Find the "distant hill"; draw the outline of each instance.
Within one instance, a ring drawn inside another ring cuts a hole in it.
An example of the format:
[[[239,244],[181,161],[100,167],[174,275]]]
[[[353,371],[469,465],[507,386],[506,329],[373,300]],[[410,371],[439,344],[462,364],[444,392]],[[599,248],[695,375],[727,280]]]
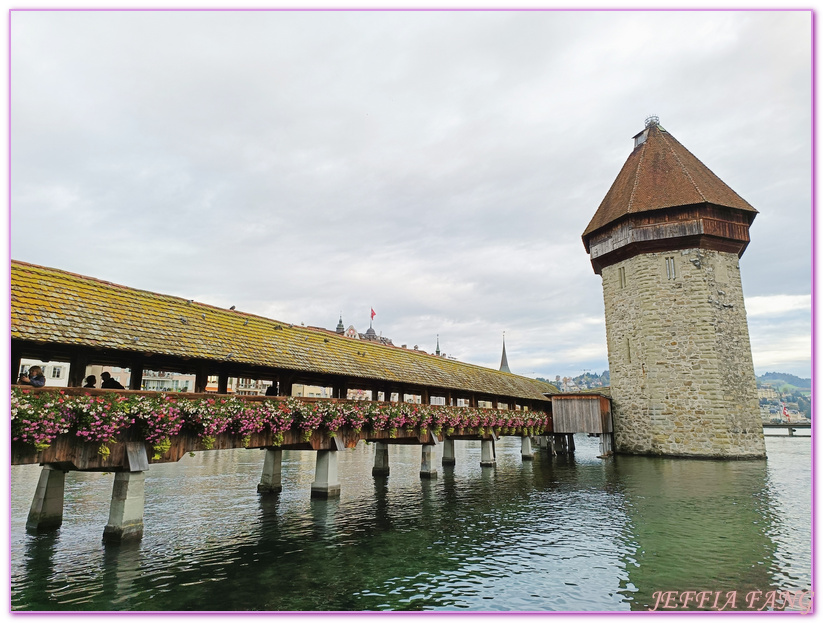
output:
[[[775,372],[768,372],[760,376],[756,377],[758,382],[763,383],[768,383],[772,385],[785,383],[801,389],[811,389],[811,379],[801,378],[792,374]]]

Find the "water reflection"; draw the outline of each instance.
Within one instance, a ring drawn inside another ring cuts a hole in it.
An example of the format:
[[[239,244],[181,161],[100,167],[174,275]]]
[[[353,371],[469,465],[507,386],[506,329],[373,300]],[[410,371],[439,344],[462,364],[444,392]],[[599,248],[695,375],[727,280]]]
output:
[[[129,610],[135,584],[142,572],[141,551],[139,543],[133,542],[126,542],[117,547],[104,548],[101,584],[101,592],[105,594],[115,610]]]
[[[20,602],[24,603],[34,595],[47,596],[52,588],[52,579],[55,573],[55,553],[59,540],[59,530],[38,535],[30,535],[25,546],[24,565],[27,578],[26,594],[21,597]]]
[[[769,524],[773,521],[767,491],[767,466],[765,461],[724,461],[674,460],[620,456],[614,463],[625,502],[625,511],[630,521],[628,529],[636,548],[626,560],[629,578],[636,590],[632,591],[632,609],[653,608],[655,591],[737,591],[744,594],[750,590],[773,590],[769,569],[774,559],[775,547],[768,535]]]
[[[787,588],[787,582],[808,588],[810,563],[808,543],[810,498],[798,495],[797,463],[810,464],[810,454],[796,445],[771,451],[769,462],[690,461],[629,457],[601,461],[596,441],[581,438],[574,458],[537,452],[534,461],[522,462],[517,439],[499,442],[496,468],[480,468],[480,443],[466,441],[455,446],[456,466],[438,466],[438,479],[419,479],[420,447],[392,446],[389,477],[372,478],[373,447],[362,445],[340,455],[341,498],[334,500],[309,499],[315,456],[309,452],[283,452],[283,493],[256,494],[264,453],[244,450],[206,452],[173,465],[153,466],[148,475],[144,539],[139,543],[112,549],[100,544],[110,490],[111,477],[75,473],[66,492],[66,521],[59,533],[34,537],[22,530],[38,473],[12,472],[12,605],[14,609],[166,610],[543,610],[598,611],[648,608],[655,590],[733,590]],[[87,502],[95,512],[78,512],[77,501]]]

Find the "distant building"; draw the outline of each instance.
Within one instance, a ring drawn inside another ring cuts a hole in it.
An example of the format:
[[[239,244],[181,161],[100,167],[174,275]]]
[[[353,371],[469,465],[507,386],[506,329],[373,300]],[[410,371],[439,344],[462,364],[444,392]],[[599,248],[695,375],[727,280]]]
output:
[[[371,325],[365,333],[359,333],[353,325],[349,325],[348,329],[343,329],[343,325],[342,316],[341,316],[337,326],[335,332],[349,338],[374,342],[390,346],[394,346],[394,345],[391,339],[378,335]]]
[[[770,386],[765,385],[758,388],[758,399],[776,400],[778,397],[778,393]]]

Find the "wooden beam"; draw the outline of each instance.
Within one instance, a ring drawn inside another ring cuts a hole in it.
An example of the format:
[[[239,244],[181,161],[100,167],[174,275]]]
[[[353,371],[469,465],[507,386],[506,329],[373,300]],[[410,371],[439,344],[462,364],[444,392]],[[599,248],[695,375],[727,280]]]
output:
[[[10,374],[11,372],[11,384],[16,384],[19,377],[22,355],[21,349],[12,341],[10,352],[11,366]]]
[[[144,369],[143,363],[141,359],[135,359],[131,361],[130,370],[130,376],[129,389],[136,390],[142,389],[142,380]]]
[[[287,373],[282,373],[279,377],[279,396],[292,396],[292,387],[294,383],[294,375]]]
[[[195,393],[205,393],[208,382],[209,371],[207,364],[203,363],[197,369],[195,375],[195,385],[194,389]]]
[[[347,399],[348,385],[348,379],[344,378],[344,379],[335,381],[332,386],[333,392],[333,397],[340,399]]]
[[[89,363],[89,358],[83,350],[78,350],[73,353],[70,362],[70,368],[68,382],[68,387],[82,387],[85,377],[86,368]]]

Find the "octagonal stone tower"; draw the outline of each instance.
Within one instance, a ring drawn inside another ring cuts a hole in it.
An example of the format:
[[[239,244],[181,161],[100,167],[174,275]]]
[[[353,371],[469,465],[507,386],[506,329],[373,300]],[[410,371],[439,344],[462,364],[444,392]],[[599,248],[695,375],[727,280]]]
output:
[[[623,453],[716,458],[765,458],[765,449],[738,261],[749,242],[749,227],[758,212],[732,190],[661,126],[656,117],[648,118],[644,130],[634,137],[634,148],[582,236],[595,272],[602,276],[616,450]]]

